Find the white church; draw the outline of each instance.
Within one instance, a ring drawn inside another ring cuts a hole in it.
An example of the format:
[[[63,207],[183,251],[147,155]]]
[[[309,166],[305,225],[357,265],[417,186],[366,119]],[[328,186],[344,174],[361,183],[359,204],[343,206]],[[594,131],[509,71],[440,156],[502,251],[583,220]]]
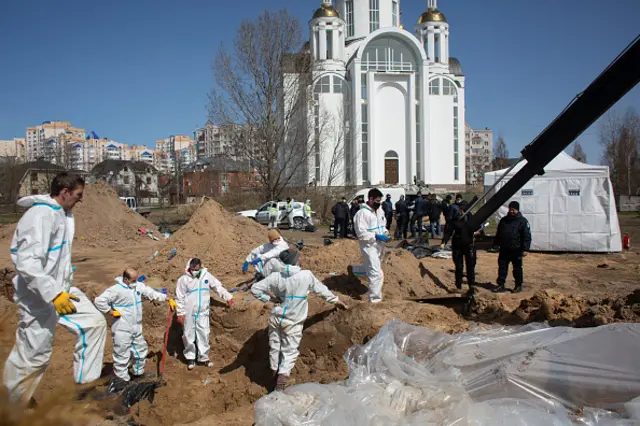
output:
[[[465,183],[464,133],[465,113],[465,81],[459,61],[449,55],[450,28],[444,14],[437,7],[437,0],[427,0],[427,10],[419,17],[412,33],[404,28],[400,21],[400,0],[334,0],[324,0],[309,22],[310,39],[302,51],[310,57],[310,83],[306,89],[309,101],[304,114],[312,152],[301,179],[323,186],[398,184],[411,184],[415,181],[452,188]],[[284,80],[298,79],[296,70],[284,68]],[[336,131],[336,126],[325,126],[326,116],[345,125]]]

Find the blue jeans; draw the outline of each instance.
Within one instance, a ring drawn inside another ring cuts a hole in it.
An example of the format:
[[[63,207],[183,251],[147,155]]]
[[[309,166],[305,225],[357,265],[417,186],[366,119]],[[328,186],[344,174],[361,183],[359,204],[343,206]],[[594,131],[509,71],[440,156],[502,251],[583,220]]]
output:
[[[440,224],[439,219],[435,219],[437,220],[430,220],[430,229],[432,236],[432,238],[438,237],[439,238],[441,233],[440,230]]]

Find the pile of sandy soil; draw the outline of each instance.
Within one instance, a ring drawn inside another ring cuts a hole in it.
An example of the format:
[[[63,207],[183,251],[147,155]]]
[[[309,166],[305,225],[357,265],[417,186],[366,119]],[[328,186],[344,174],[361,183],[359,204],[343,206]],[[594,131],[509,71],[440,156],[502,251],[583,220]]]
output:
[[[353,240],[339,240],[333,244],[321,247],[310,247],[303,250],[300,263],[303,268],[311,270],[320,279],[324,279],[329,288],[351,297],[365,299],[368,290],[366,286],[367,281],[350,278],[346,275],[348,265],[362,264],[362,257],[358,242]],[[383,261],[384,282],[383,287],[383,296],[385,300],[402,300],[408,297],[421,297],[440,294],[445,294],[449,291],[430,270],[426,267],[424,263],[406,250],[388,248]]]
[[[190,258],[197,257],[201,259],[206,268],[229,288],[234,286],[238,280],[242,281],[241,267],[250,250],[268,241],[266,228],[250,219],[230,213],[214,200],[206,200],[199,207],[186,224],[170,237],[159,250],[159,256],[150,263],[146,263],[146,259],[141,260],[138,269],[150,277],[150,282],[160,284],[165,287],[174,288],[175,282],[182,274],[186,263]],[[177,248],[177,255],[170,260],[166,260],[172,248]],[[248,274],[244,279],[249,279]]]
[[[83,201],[76,206],[73,211],[76,225],[74,247],[78,245],[85,245],[89,247],[108,247],[125,246],[132,243],[150,240],[145,236],[139,236],[137,230],[141,228],[152,230],[157,237],[163,238],[154,224],[132,210],[120,199],[112,187],[103,183],[85,186]]]
[[[482,293],[478,296],[468,319],[486,323],[495,323],[508,325],[525,324],[533,322],[547,322],[553,326],[592,327],[619,322],[640,322],[640,289],[625,296],[585,296],[577,294],[567,294],[550,289],[536,291],[533,296],[520,300],[516,307],[512,307],[512,301],[489,293]]]
[[[531,299],[524,299],[514,313],[523,323],[547,321],[554,326],[565,325],[580,327],[589,327],[618,322],[640,322],[640,290],[636,290],[632,293],[624,297],[610,297],[606,296],[596,297],[584,297],[577,295],[568,295],[552,290],[538,291]]]

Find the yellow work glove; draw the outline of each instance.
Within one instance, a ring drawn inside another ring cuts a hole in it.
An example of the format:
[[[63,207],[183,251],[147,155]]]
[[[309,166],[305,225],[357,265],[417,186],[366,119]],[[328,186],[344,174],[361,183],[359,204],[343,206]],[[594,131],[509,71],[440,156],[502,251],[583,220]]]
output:
[[[169,297],[168,302],[172,311],[176,311],[177,307],[177,305],[174,299]]]
[[[112,313],[112,316],[115,318],[120,318],[121,316],[120,312],[119,311],[114,309]]]
[[[76,312],[76,309],[72,301],[79,301],[79,298],[70,294],[66,292],[62,292],[54,298],[52,302],[58,314],[62,315],[66,315],[71,314]]]

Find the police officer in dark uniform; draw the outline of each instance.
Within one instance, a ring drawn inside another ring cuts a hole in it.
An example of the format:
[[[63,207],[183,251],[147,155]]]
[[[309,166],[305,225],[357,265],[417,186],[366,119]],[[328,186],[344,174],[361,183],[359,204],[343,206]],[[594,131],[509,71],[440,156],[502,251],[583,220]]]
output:
[[[519,202],[513,201],[509,205],[509,211],[508,215],[501,219],[498,226],[494,242],[495,245],[500,247],[498,262],[499,268],[497,283],[498,287],[493,291],[498,292],[502,292],[506,291],[505,285],[508,272],[509,263],[512,263],[515,286],[514,293],[518,293],[522,291],[523,279],[523,260],[524,252],[530,250],[531,240],[531,234],[529,224],[527,220],[519,211]]]
[[[405,200],[405,196],[401,194],[399,201],[396,202],[395,207],[396,213],[397,223],[394,235],[395,239],[406,239],[407,237],[408,226],[409,218],[409,208]]]
[[[446,225],[441,247],[443,248],[451,238],[452,244],[452,255],[455,268],[455,284],[457,289],[462,289],[463,269],[466,264],[467,282],[471,290],[475,284],[475,266],[476,252],[474,244],[474,237],[480,234],[470,228],[468,224],[471,215],[470,211],[466,216],[463,216],[465,211],[471,206],[464,201],[458,204],[459,209],[454,217],[449,220]]]

